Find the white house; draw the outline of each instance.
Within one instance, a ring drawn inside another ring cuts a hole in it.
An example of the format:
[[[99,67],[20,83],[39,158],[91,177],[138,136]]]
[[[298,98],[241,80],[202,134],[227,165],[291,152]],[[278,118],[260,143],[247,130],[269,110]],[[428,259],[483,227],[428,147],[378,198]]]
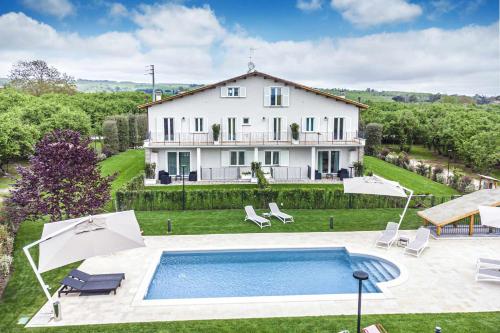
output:
[[[263,73],[255,71],[140,106],[148,111],[149,140],[145,141],[146,162],[156,163],[156,171],[165,170],[172,176],[181,175],[183,165],[185,174],[197,172],[197,180],[234,180],[250,178],[250,166],[252,161],[261,162],[265,173],[277,181],[334,177],[339,169],[352,167],[353,163],[362,160],[364,149],[364,141],[358,134],[360,109],[366,109],[367,105]],[[219,138],[214,137],[213,124],[221,125]],[[298,133],[294,139],[291,124],[298,124]]]

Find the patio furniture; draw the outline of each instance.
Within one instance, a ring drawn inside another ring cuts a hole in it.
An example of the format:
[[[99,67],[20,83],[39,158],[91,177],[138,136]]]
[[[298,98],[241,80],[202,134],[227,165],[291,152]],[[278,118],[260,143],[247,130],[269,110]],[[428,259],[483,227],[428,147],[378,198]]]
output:
[[[332,180],[334,177],[335,176],[331,173],[327,173],[325,176],[326,179],[328,179]]]
[[[337,174],[341,181],[346,178],[350,178],[349,175],[349,171],[347,169],[343,168],[339,170]]]
[[[116,290],[121,284],[121,280],[114,280],[92,281],[83,282],[69,277],[65,277],[60,283],[62,287],[58,292],[58,296],[60,297],[62,293],[66,294],[73,293],[80,293],[81,296],[95,294],[109,294],[112,290],[116,295]]]
[[[500,270],[498,269],[481,269],[481,268],[477,270],[476,277],[476,281],[480,282],[481,281],[487,281],[500,282]]]
[[[428,245],[430,234],[430,230],[424,227],[420,227],[417,231],[417,233],[415,239],[409,243],[406,247],[404,251],[405,254],[410,254],[419,257],[420,255]]]
[[[124,273],[101,274],[95,274],[91,275],[77,269],[73,269],[68,275],[70,277],[84,282],[93,281],[112,281],[117,280],[121,281],[126,278]]]
[[[277,204],[273,202],[268,204],[271,212],[270,211],[270,215],[275,217],[277,218],[284,223],[287,223],[294,222],[293,216],[290,215],[285,213],[281,212]]]
[[[476,267],[478,268],[476,269],[483,268],[496,269],[500,269],[500,261],[499,259],[479,258],[478,258]]]
[[[400,236],[397,241],[397,246],[402,247],[406,247],[408,244],[410,240],[408,237],[404,236]]]
[[[179,181],[182,180],[183,176],[181,175],[175,175],[175,181]]]
[[[196,171],[192,171],[189,173],[188,180],[191,181],[197,181],[197,173]]]
[[[387,332],[384,327],[380,324],[375,324],[370,326],[369,326],[363,329],[362,332],[365,333],[387,333]]]
[[[160,170],[158,174],[159,174],[159,179],[161,184],[170,184],[172,182],[171,177],[168,172],[165,172],[164,170]]]
[[[253,207],[254,206],[248,205],[250,206],[245,206],[245,213],[246,211],[245,221],[249,220],[255,223],[262,229],[265,227],[269,226],[270,227],[271,226],[271,222],[267,219],[263,217],[257,215]]]
[[[399,224],[394,222],[388,222],[386,226],[386,228],[377,239],[375,245],[378,247],[389,249],[396,240],[399,227]]]

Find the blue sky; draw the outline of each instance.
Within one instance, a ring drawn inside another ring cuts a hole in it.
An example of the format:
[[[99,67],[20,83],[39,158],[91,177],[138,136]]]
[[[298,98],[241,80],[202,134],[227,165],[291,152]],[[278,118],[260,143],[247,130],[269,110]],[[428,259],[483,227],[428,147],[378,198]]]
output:
[[[84,78],[144,81],[143,67],[151,62],[156,64],[160,81],[195,82],[209,82],[240,74],[245,70],[250,46],[256,48],[254,57],[257,69],[316,86],[410,90],[467,93],[500,94],[498,54],[498,1],[490,0],[364,0],[298,0],[208,1],[196,0],[174,1],[34,0],[0,1],[0,38],[6,42],[0,44],[0,76],[7,76],[13,62],[26,58],[41,58],[74,76]]]

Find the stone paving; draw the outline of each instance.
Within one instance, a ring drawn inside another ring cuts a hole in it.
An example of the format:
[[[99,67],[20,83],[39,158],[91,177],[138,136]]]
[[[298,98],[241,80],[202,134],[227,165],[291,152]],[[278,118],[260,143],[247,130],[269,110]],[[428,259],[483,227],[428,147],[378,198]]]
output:
[[[424,313],[500,311],[500,283],[490,282],[474,282],[475,264],[478,257],[500,257],[500,239],[443,239],[430,241],[430,248],[426,249],[421,257],[405,256],[402,248],[394,246],[388,250],[376,248],[372,245],[379,232],[334,232],[329,233],[296,233],[203,235],[195,236],[167,236],[145,237],[147,247],[122,252],[113,255],[91,258],[82,263],[81,269],[90,273],[125,272],[127,277],[117,295],[95,296],[63,296],[59,299],[62,306],[62,321],[49,321],[49,307],[48,302],[31,320],[27,326],[53,326],[134,322],[217,319],[356,314],[357,302],[355,297],[327,297],[312,296],[292,299],[279,297],[260,300],[237,301],[230,303],[221,303],[207,299],[203,302],[187,301],[174,304],[141,300],[161,252],[165,250],[195,250],[304,247],[347,247],[349,251],[375,255],[391,260],[400,266],[403,274],[399,279],[387,284],[382,295],[363,297],[363,313]],[[401,231],[401,235],[414,237],[416,231]]]

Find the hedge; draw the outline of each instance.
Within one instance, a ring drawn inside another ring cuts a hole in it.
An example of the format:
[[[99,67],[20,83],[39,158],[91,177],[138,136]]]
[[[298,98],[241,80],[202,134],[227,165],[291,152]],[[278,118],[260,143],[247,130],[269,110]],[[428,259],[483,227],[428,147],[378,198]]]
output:
[[[191,210],[224,209],[241,209],[248,204],[261,209],[267,208],[269,202],[283,203],[285,208],[302,209],[322,209],[403,208],[406,202],[404,198],[367,195],[347,194],[340,190],[310,189],[284,189],[276,190],[270,189],[206,189],[186,191],[186,209]],[[146,211],[161,210],[182,210],[182,191],[157,191],[145,190],[140,186],[134,186],[116,192],[117,210],[129,210],[129,209]],[[437,197],[433,196],[426,196],[413,198],[410,207],[416,208],[433,206],[452,199],[452,196]]]
[[[119,115],[109,118],[115,120],[117,124],[118,133],[119,147],[119,151],[121,152],[126,151],[129,147],[129,121],[127,116]]]
[[[106,120],[103,124],[103,128],[102,132],[104,137],[104,144],[103,151],[107,152],[111,155],[118,153],[119,148],[119,144],[117,124],[115,120]]]

